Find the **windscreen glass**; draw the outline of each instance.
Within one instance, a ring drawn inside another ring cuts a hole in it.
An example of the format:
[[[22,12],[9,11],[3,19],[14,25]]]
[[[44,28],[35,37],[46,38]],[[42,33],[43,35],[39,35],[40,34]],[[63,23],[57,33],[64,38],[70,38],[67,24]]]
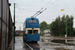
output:
[[[32,30],[28,30],[28,34],[32,34]]]
[[[34,34],[38,34],[38,30],[34,30],[34,32],[33,30]]]

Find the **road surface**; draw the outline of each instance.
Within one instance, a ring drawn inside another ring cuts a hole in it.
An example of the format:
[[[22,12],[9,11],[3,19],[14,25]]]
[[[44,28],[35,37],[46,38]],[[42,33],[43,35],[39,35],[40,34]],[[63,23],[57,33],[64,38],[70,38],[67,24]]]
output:
[[[75,38],[68,38],[68,39],[56,37],[40,37],[40,41],[36,42],[38,43],[34,43],[30,42],[32,43],[27,43],[23,42],[23,40],[22,36],[17,36],[19,37],[15,37],[15,41],[16,39],[15,44],[15,50],[75,50],[75,39],[74,41]]]

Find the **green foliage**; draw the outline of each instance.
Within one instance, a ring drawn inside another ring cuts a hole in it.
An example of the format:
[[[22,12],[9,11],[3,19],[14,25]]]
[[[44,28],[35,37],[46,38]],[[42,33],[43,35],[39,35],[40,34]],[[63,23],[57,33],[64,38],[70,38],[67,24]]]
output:
[[[47,30],[47,23],[44,21],[40,23],[40,31],[42,32],[39,34],[43,36],[43,32],[46,28]]]
[[[67,29],[67,35],[69,36],[73,34],[73,16],[65,15],[67,16],[63,15],[62,17],[58,16],[55,20],[55,21],[51,23],[49,27],[50,27],[50,30],[54,36],[64,36],[66,33],[66,29]],[[67,28],[66,28],[66,24],[67,24]]]
[[[73,28],[73,33],[70,35],[75,36],[75,28]]]
[[[43,36],[43,33],[41,31],[40,35]]]
[[[44,21],[40,23],[40,30],[43,32],[46,28],[47,30],[47,23]]]

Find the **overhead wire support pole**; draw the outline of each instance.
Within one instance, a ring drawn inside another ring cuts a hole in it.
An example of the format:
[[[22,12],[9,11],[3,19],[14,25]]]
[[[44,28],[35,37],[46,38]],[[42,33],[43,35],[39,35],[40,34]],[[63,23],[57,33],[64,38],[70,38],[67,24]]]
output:
[[[71,18],[70,20],[70,37],[71,35]]]
[[[67,17],[66,20],[66,39],[68,35],[67,32],[68,32],[67,29]]]
[[[14,19],[13,17],[14,21],[14,44],[15,42],[15,2],[14,5]]]

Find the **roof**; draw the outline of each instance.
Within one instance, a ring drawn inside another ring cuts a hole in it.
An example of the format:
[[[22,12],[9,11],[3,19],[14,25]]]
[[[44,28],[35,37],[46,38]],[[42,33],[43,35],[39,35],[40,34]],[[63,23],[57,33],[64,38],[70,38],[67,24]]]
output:
[[[24,24],[26,24],[25,28],[39,28],[39,19],[34,17],[29,17],[31,18],[26,18],[26,23]],[[29,23],[29,20],[36,20],[38,22],[36,23]]]
[[[32,17],[28,18],[26,18],[26,21],[33,19],[38,21],[39,22],[38,18]]]

